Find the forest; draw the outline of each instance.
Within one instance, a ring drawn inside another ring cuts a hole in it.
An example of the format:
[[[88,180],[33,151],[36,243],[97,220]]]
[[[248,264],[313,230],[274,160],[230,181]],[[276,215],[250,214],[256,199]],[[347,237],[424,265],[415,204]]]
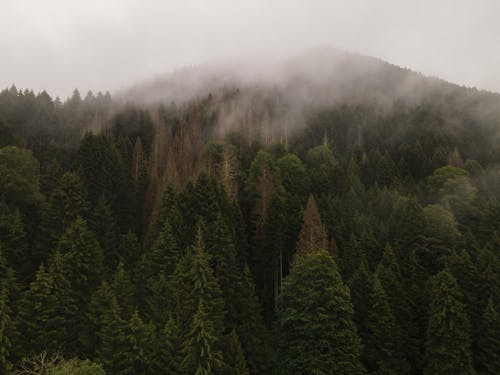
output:
[[[168,81],[136,88],[130,96],[74,92],[66,101],[12,86],[0,92],[0,374],[100,375],[145,374],[315,374],[409,374],[500,375],[500,95],[458,86],[379,62],[342,65],[343,78],[309,85],[296,76],[282,85],[222,84],[187,100],[161,99]],[[333,98],[313,103],[309,98]]]

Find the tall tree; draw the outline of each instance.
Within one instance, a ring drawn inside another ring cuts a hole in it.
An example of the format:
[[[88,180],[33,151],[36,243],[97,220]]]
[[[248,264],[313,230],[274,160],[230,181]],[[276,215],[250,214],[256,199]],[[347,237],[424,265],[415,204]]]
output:
[[[366,324],[365,324],[369,331],[364,343],[366,366],[369,372],[375,374],[405,374],[409,373],[410,367],[402,352],[402,338],[399,325],[395,319],[388,301],[387,295],[381,283],[375,274],[372,292],[369,298],[372,303],[368,313]]]
[[[224,307],[221,290],[210,266],[210,255],[205,251],[201,231],[201,226],[198,226],[196,241],[193,250],[192,268],[189,273],[190,283],[192,290],[192,300],[197,306],[189,328],[185,335],[183,351],[185,355],[181,366],[185,372],[196,374],[210,374],[219,372],[223,367],[222,343]]]
[[[476,366],[479,374],[491,375],[500,373],[500,316],[495,308],[491,299],[489,299],[487,306],[482,317],[479,331],[480,331],[477,344],[478,349],[477,358],[475,358]]]
[[[430,313],[427,334],[424,374],[457,374],[470,375],[476,373],[472,367],[472,356],[470,348],[470,324],[465,311],[465,307],[461,301],[462,296],[457,283],[455,279],[448,270],[444,270],[431,278],[431,296]]]
[[[283,302],[278,312],[278,318],[276,327],[279,338],[279,362],[281,366],[281,374],[362,374],[366,372],[360,362],[361,345],[353,319],[353,310],[348,287],[343,283],[334,261],[325,250],[321,250],[296,257],[290,273],[286,279],[283,292]]]
[[[321,219],[314,196],[310,194],[304,215],[303,221],[296,247],[296,254],[303,254],[321,250],[328,250],[328,240],[326,230],[322,223]]]

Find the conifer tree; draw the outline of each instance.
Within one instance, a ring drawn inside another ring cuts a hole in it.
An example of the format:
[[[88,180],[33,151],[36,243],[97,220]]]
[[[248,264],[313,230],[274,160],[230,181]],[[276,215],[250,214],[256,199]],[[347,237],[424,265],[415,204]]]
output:
[[[119,245],[120,253],[120,258],[122,261],[126,270],[130,272],[137,264],[141,256],[141,245],[138,238],[136,234],[130,231],[126,232],[128,233],[120,235],[120,247]]]
[[[472,364],[472,355],[470,349],[470,324],[466,314],[457,282],[448,270],[444,270],[431,278],[431,302],[426,344],[424,375],[445,374],[470,375],[475,374]]]
[[[182,357],[181,349],[182,339],[181,334],[178,326],[174,318],[170,316],[167,321],[167,322],[161,331],[158,340],[158,356],[153,361],[152,365],[154,370],[158,372],[162,372],[174,375],[178,375],[181,374],[180,363],[181,365]]]
[[[370,271],[366,261],[363,259],[358,269],[351,280],[349,286],[350,286],[351,298],[354,309],[354,320],[358,329],[358,333],[364,343],[367,337],[370,333],[366,324],[369,312],[372,306],[371,298],[371,294],[373,290],[373,275]]]
[[[161,204],[157,215],[153,225],[152,225],[149,237],[152,244],[157,240],[158,236],[166,221],[168,221],[172,224],[178,220],[178,214],[177,210],[178,204],[178,198],[175,190],[172,184],[168,184],[167,187],[163,193]]]
[[[282,374],[362,374],[366,372],[360,362],[361,345],[353,319],[353,311],[348,287],[344,284],[338,272],[334,261],[326,251],[322,250],[296,257],[290,273],[285,280],[282,305],[278,311],[277,330],[280,339],[279,346],[279,361]]]
[[[105,196],[101,196],[98,201],[89,218],[88,225],[89,229],[93,232],[102,250],[103,259],[102,260],[104,268],[108,273],[114,272],[121,258],[120,243],[120,231],[117,223],[117,219],[108,199],[105,198]]]
[[[224,370],[224,374],[231,375],[248,375],[249,373],[244,356],[238,337],[234,329],[226,336],[226,344],[225,357],[224,357],[226,365]]]
[[[188,373],[207,374],[220,372],[223,367],[222,342],[224,309],[224,301],[217,281],[210,266],[210,255],[205,251],[201,233],[201,225],[198,225],[197,236],[193,251],[192,267],[189,273],[190,284],[192,289],[190,299],[197,304],[196,310],[185,336],[183,350],[185,356],[182,362],[182,369]]]
[[[182,362],[181,367],[186,374],[205,375],[211,375],[220,372],[224,366],[222,351],[217,349],[217,345],[220,338],[217,334],[217,330],[214,323],[210,318],[203,300],[200,299],[197,311],[194,316],[192,324],[188,333],[185,337],[185,341],[183,351],[185,356]]]
[[[368,312],[365,325],[369,332],[364,338],[364,346],[366,366],[369,373],[378,374],[405,374],[409,373],[410,368],[401,351],[402,347],[402,340],[400,328],[394,317],[385,291],[377,276],[375,275],[372,292],[369,298],[372,303],[371,307]]]
[[[73,290],[77,291],[77,295],[80,307],[83,308],[87,304],[91,294],[99,285],[103,275],[103,257],[101,248],[94,235],[88,228],[86,222],[79,217],[68,229],[61,238],[58,245],[58,250],[63,257],[63,267],[66,277],[70,283]]]
[[[296,254],[303,254],[320,250],[328,250],[328,239],[325,227],[323,226],[316,202],[313,195],[310,195],[308,201],[304,214],[303,221],[296,247]]]
[[[107,372],[114,374],[123,374],[130,373],[130,364],[127,351],[127,339],[126,335],[127,323],[121,318],[122,313],[115,296],[110,286],[107,282],[103,282],[92,296],[89,308],[89,320],[92,326],[92,330],[89,330],[92,335],[87,342],[87,349],[92,356],[98,359]]]
[[[174,234],[172,225],[170,220],[165,220],[161,228],[158,236],[151,249],[151,251],[145,254],[146,269],[150,277],[156,275],[160,272],[162,272],[166,275],[171,275],[175,270],[176,265],[181,255],[178,242]]]
[[[244,266],[240,290],[238,294],[239,299],[238,304],[240,306],[236,320],[236,332],[242,347],[247,365],[251,373],[265,373],[268,369],[268,352],[269,350],[267,336],[267,331],[263,323],[261,311],[261,306],[256,296],[255,287],[250,270],[247,265]]]
[[[8,304],[9,300],[8,289],[1,285],[0,290],[0,373],[8,375],[10,374],[13,367],[9,359],[10,359],[11,341],[9,335],[9,330],[12,324],[11,317],[11,313],[10,308]]]
[[[490,298],[483,314],[480,325],[477,345],[478,351],[475,361],[478,374],[485,375],[492,375],[500,373],[500,316],[494,306],[491,298]]]
[[[131,374],[147,374],[151,373],[153,358],[156,350],[155,343],[156,343],[155,330],[154,326],[150,323],[146,323],[141,319],[137,310],[135,310],[129,321],[125,334],[127,347],[125,350],[129,364],[127,366]]]
[[[57,339],[64,336],[64,326],[53,325],[52,321],[57,315],[56,311],[60,301],[57,301],[56,288],[54,277],[48,272],[43,264],[42,264],[36,274],[35,280],[30,284],[29,288],[24,294],[20,302],[18,323],[20,331],[24,333],[21,338],[21,345],[24,355],[28,355],[45,351],[58,352],[63,344]]]
[[[376,270],[376,274],[387,294],[389,304],[393,312],[395,318],[400,322],[405,322],[409,314],[408,308],[408,304],[406,300],[406,296],[403,289],[403,281],[398,262],[390,245],[386,245],[382,258]]]
[[[351,233],[350,239],[345,245],[340,248],[340,258],[339,260],[341,273],[344,280],[350,280],[359,268],[362,261],[367,259],[364,252],[355,236]]]
[[[126,271],[122,262],[120,262],[111,280],[110,285],[116,298],[118,303],[122,309],[123,314],[122,318],[127,320],[131,317],[136,305],[135,300],[135,288],[131,280],[129,273]]]

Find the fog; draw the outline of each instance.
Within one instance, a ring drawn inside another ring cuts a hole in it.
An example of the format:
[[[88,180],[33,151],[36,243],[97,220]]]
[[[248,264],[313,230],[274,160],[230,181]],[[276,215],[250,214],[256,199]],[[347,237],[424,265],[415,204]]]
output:
[[[105,0],[0,0],[0,89],[14,84],[19,88],[30,88],[36,91],[47,90],[52,96],[67,97],[77,87],[83,93],[89,90],[118,91],[140,82],[178,69],[208,62],[264,56],[268,58],[287,58],[317,45],[329,45],[351,52],[374,56],[398,65],[457,83],[500,92],[500,52],[497,47],[500,43],[500,3],[492,0],[465,1],[461,0],[421,1],[301,0],[210,0]]]

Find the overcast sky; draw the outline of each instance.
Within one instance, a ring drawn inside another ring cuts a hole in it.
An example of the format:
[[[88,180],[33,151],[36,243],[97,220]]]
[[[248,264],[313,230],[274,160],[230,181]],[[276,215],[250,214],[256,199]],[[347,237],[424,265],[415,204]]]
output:
[[[182,66],[235,57],[260,55],[287,56],[318,45],[330,45],[353,52],[376,56],[393,63],[454,82],[500,92],[500,1],[492,0],[289,0],[0,0],[0,89],[15,84],[19,88],[46,89],[50,94],[65,97],[77,86],[81,91],[116,90]]]

